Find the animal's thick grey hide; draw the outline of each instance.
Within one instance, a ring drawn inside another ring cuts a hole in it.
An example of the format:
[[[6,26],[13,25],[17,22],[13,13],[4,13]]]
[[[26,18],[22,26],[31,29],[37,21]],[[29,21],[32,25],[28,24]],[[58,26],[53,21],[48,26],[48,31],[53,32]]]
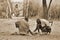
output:
[[[26,34],[29,29],[29,25],[27,21],[23,20],[20,20],[15,23],[18,24],[19,28],[18,26],[19,32],[21,34]]]

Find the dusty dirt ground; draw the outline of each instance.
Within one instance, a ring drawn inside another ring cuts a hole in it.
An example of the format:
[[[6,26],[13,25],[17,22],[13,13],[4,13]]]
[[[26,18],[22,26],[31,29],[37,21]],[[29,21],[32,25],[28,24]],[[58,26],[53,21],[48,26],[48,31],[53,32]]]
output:
[[[8,35],[10,34],[16,31],[17,31],[17,30],[14,24],[17,20],[13,18],[14,19],[3,19],[5,20],[1,19],[0,20],[0,40],[60,40],[60,21],[52,21],[54,22],[51,28],[52,28],[52,31],[50,35],[45,35],[39,34],[26,36],[18,35]],[[30,28],[33,32],[33,28],[36,29],[34,28],[36,26],[35,23],[34,19],[30,19],[33,20],[29,22],[30,24]],[[32,25],[33,27],[31,27]]]

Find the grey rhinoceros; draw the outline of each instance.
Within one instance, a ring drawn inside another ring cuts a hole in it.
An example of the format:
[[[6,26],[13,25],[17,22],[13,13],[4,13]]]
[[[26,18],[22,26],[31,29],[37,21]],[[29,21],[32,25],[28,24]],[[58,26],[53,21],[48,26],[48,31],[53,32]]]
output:
[[[27,21],[25,20],[21,20],[23,19],[20,20],[16,22],[15,21],[16,28],[20,29],[19,30],[19,34],[28,34],[30,32],[33,36],[33,34],[29,28],[29,25]]]

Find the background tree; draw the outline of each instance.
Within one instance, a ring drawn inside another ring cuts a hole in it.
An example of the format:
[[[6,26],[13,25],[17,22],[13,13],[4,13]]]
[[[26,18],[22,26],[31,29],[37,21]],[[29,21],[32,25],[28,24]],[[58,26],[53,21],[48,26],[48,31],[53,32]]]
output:
[[[24,0],[23,5],[23,16],[27,17],[26,16],[28,17],[28,10],[29,2],[28,4],[29,0]]]
[[[43,15],[44,13],[43,17],[44,19],[48,19],[48,12],[50,8],[52,0],[50,0],[50,2],[48,7],[47,9],[47,5],[46,0],[44,0],[42,1],[43,5]]]
[[[7,12],[8,14],[8,18],[12,18],[11,15],[12,11],[12,7],[11,0],[7,0],[8,7]]]

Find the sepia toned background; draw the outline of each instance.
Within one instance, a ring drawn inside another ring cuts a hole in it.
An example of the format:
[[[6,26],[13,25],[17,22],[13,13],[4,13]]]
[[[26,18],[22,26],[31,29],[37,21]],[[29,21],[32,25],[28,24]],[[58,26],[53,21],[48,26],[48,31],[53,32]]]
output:
[[[4,18],[5,17],[5,18],[9,18],[9,16],[13,16],[14,13],[14,16],[18,15],[17,16],[22,16],[23,15],[24,16],[26,13],[29,17],[36,16],[36,15],[39,15],[40,18],[44,18],[44,16],[46,16],[47,15],[48,16],[50,15],[51,19],[59,19],[60,18],[60,16],[59,16],[60,14],[59,14],[60,13],[59,10],[60,10],[59,6],[60,6],[60,3],[59,3],[60,1],[59,0],[52,0],[51,4],[48,12],[48,14],[45,13],[43,13],[43,1],[42,0],[28,0],[26,1],[26,0],[18,0],[16,1],[16,0],[10,0],[10,1],[8,0],[8,1],[6,0],[6,1],[5,0],[4,1],[2,0],[2,1],[0,1],[1,3],[0,3],[1,5],[0,5],[0,9],[2,11],[4,10],[4,12],[3,13],[1,13],[1,18]],[[46,0],[46,6],[47,6],[47,9],[49,7],[50,0]],[[16,8],[16,4],[18,7]],[[7,13],[5,14],[5,12]],[[19,14],[19,15],[16,14]],[[52,16],[55,15],[55,16]],[[9,11],[9,12],[8,12]],[[45,14],[46,14],[46,15]]]
[[[60,40],[60,0],[52,0],[51,4],[50,4],[50,2],[51,0],[44,0],[47,2],[43,2],[43,0],[0,0],[0,40]],[[9,35],[16,32],[19,33],[19,32],[15,25],[15,22],[19,20],[23,19],[23,17],[28,17],[29,21],[28,24],[29,22],[30,30],[32,31],[33,33],[33,31],[36,27],[36,20],[37,18],[44,19],[51,21],[53,21],[53,25],[51,27],[52,31],[50,35],[39,35],[41,34],[27,36],[15,35]],[[49,3],[50,5],[49,7]]]

